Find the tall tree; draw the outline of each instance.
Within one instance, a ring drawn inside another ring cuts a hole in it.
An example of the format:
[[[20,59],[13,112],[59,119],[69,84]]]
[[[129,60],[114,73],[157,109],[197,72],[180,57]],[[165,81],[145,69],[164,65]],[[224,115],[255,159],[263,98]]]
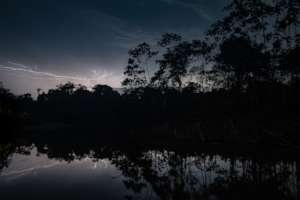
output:
[[[260,0],[253,0],[249,1],[239,0],[233,0],[229,5],[225,7],[225,11],[229,14],[211,26],[211,28],[208,32],[209,35],[213,35],[219,39],[221,38],[225,39],[232,36],[243,36],[248,35],[254,37],[257,43],[261,43],[266,49],[270,33],[269,32],[271,24],[269,19],[273,14],[273,7],[270,1]]]
[[[285,76],[289,76],[290,80],[291,84],[292,83],[299,78],[300,72],[300,47],[296,47],[296,48],[290,50],[283,56],[282,56],[280,65],[281,69]]]
[[[192,70],[200,66],[196,65],[199,64],[199,57],[201,60],[205,60],[205,56],[204,58],[203,55],[207,55],[211,50],[210,46],[206,43],[202,41],[198,40],[193,40],[195,41],[189,42],[183,41],[171,47],[168,47],[160,60],[157,60],[158,64],[159,64],[159,68],[156,72],[152,78],[152,82],[153,84],[164,88],[170,85],[180,90],[181,90],[186,80],[187,75],[193,73]]]
[[[262,53],[262,51],[260,47],[252,43],[249,38],[237,37],[231,37],[223,42],[220,47],[220,53],[215,57],[219,64],[218,68],[222,71],[229,73],[232,72],[234,73],[235,81],[236,85],[240,87],[244,84],[246,84],[248,80],[252,79],[257,80],[263,80],[266,78],[268,61],[267,60],[268,56]]]
[[[286,43],[287,48],[295,47],[298,43],[296,39],[300,36],[298,34],[300,22],[300,2],[297,0],[278,0],[276,5],[277,17],[275,29],[277,32],[281,34],[281,39],[285,41]]]
[[[149,60],[150,59],[158,53],[156,52],[151,50],[151,48],[149,44],[145,43],[141,43],[136,47],[130,50],[129,50],[128,54],[129,54],[128,64],[125,70],[124,74],[126,77],[124,81],[123,80],[122,85],[126,87],[127,91],[131,91],[140,88],[145,87],[149,81],[149,69],[145,66]]]

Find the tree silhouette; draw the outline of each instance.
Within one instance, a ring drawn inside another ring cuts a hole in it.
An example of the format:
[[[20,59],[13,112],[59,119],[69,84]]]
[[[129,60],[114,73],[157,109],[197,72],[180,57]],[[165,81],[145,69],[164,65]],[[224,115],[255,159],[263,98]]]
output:
[[[268,70],[268,56],[262,53],[262,49],[258,46],[254,44],[252,44],[250,40],[246,38],[240,37],[233,37],[226,40],[221,44],[220,48],[220,52],[215,59],[220,63],[219,69],[225,72],[233,72],[236,80],[236,84],[240,86],[244,83],[245,84],[249,79],[260,80],[265,80]]]
[[[207,59],[204,56],[210,52],[211,48],[208,44],[202,41],[198,40],[194,40],[191,42],[181,42],[172,47],[167,48],[165,53],[162,55],[162,59],[157,60],[157,63],[159,63],[159,69],[157,70],[152,78],[152,84],[157,86],[161,88],[165,88],[170,85],[180,90],[183,88],[184,80],[192,68],[201,67],[194,65],[195,60],[199,59],[202,55],[202,60]]]
[[[118,92],[114,91],[112,87],[105,85],[95,85],[93,88],[93,94],[97,96],[98,97],[110,97],[119,96]]]
[[[130,50],[129,50],[128,54],[129,54],[128,64],[125,70],[124,74],[126,77],[122,84],[124,86],[130,91],[146,86],[149,80],[149,71],[146,66],[148,61],[154,56],[158,53],[156,52],[151,50],[150,45],[146,43],[142,43],[137,46],[137,47]]]
[[[2,82],[0,82],[0,113],[8,113],[13,111],[15,102],[15,97],[8,89],[4,88]]]
[[[299,59],[300,53],[300,47],[296,47],[296,48],[289,50],[281,59],[281,66],[280,64],[281,69],[284,73],[290,75],[290,78],[291,82],[292,82],[299,78],[300,68],[300,63]]]
[[[278,0],[276,7],[277,15],[276,31],[277,31],[282,34],[282,38],[281,39],[286,42],[287,47],[291,47],[296,44],[295,38],[296,39],[297,38],[299,25],[300,23],[300,5],[299,1],[295,0]]]
[[[173,44],[181,41],[182,39],[183,38],[179,35],[174,33],[166,33],[164,34],[163,34],[161,38],[157,43],[158,45],[162,47],[166,47]]]

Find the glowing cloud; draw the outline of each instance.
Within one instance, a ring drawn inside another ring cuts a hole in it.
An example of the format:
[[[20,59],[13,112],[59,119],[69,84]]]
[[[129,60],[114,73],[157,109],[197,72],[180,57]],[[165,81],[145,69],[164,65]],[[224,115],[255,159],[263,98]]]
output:
[[[10,71],[20,73],[28,73],[32,76],[37,77],[46,77],[54,80],[60,82],[65,82],[69,81],[82,84],[87,86],[89,88],[93,87],[96,84],[105,84],[109,85],[113,87],[119,87],[122,76],[116,74],[112,72],[108,72],[104,70],[99,71],[95,70],[90,71],[92,75],[89,77],[72,76],[55,74],[50,72],[42,71],[37,70],[37,66],[34,70],[32,67],[28,66],[18,63],[9,61],[8,64],[12,65],[13,66],[1,65],[0,66],[0,70]]]

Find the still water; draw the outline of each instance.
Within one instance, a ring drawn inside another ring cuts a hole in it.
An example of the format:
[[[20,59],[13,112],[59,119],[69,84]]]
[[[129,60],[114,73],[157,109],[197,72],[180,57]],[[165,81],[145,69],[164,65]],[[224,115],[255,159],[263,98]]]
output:
[[[126,199],[162,199],[167,200],[176,199],[180,200],[199,199],[299,199],[299,163],[295,160],[275,160],[257,159],[245,157],[233,157],[197,152],[188,152],[180,153],[173,151],[161,149],[135,150],[127,150],[123,148],[109,148],[104,146],[96,148],[66,147],[41,145],[17,146],[10,144],[0,144],[0,198],[5,200],[16,199],[97,199],[117,200]]]

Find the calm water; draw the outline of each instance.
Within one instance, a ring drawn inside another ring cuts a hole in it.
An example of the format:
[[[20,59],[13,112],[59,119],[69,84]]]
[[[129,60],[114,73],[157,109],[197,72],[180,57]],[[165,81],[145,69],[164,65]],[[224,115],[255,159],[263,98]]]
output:
[[[262,159],[252,159],[241,157],[231,158],[215,154],[210,154],[198,152],[180,153],[164,150],[129,150],[118,148],[99,147],[83,148],[79,146],[68,147],[57,145],[50,147],[46,145],[15,146],[10,144],[2,144],[0,150],[0,198],[5,200],[14,199],[114,199],[178,199],[182,200],[189,199],[299,199],[299,163],[295,161],[270,160]]]

